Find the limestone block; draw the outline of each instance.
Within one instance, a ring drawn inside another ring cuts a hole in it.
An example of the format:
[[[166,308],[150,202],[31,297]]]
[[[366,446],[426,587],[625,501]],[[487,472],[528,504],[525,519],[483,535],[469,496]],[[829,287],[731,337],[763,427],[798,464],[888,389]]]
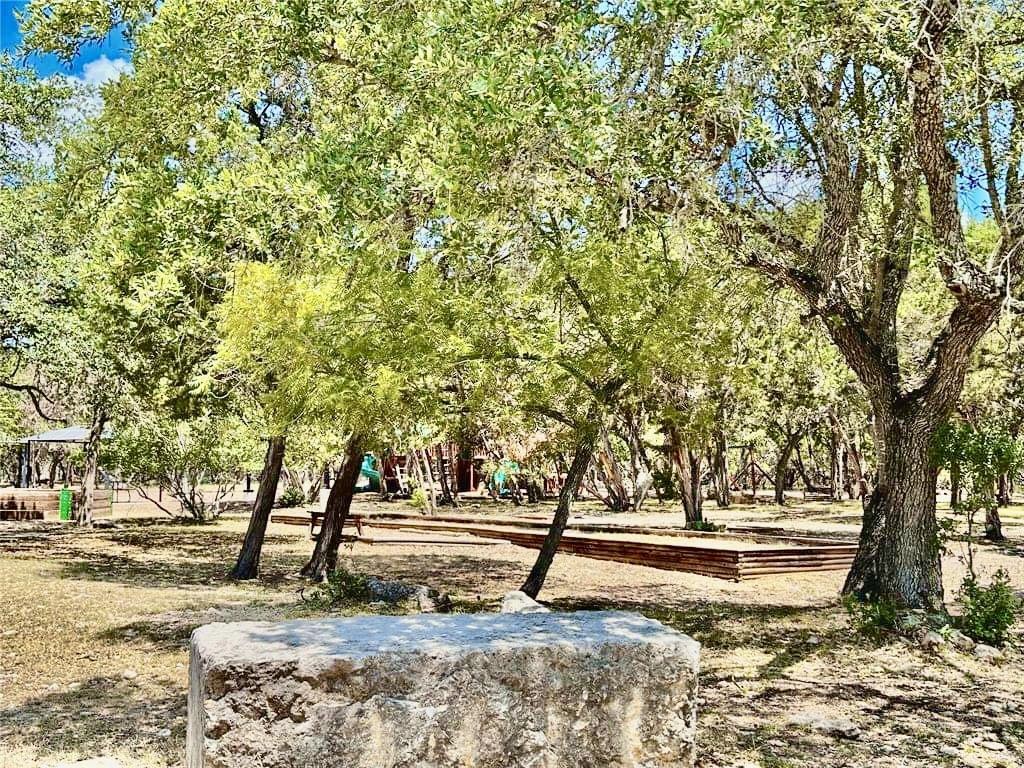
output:
[[[205,625],[192,633],[187,768],[528,768],[687,768],[693,765],[699,645],[689,637],[635,614],[615,612],[388,616]]]
[[[549,609],[531,598],[522,591],[509,591],[503,598],[500,609],[500,613],[546,613],[551,611]]]

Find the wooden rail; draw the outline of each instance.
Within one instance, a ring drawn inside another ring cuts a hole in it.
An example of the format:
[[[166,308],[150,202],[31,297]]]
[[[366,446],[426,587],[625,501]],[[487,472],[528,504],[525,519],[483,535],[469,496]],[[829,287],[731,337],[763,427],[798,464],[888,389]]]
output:
[[[683,571],[732,580],[738,580],[773,574],[847,569],[852,563],[857,545],[827,543],[812,545],[787,543],[780,541],[770,545],[743,544],[734,540],[729,547],[725,538],[704,540],[633,535],[592,533],[567,530],[560,541],[559,551],[597,559],[617,561],[662,569]],[[469,523],[447,523],[423,519],[401,520],[374,518],[363,518],[364,527],[460,533],[486,538],[500,538],[530,549],[539,549],[545,538],[545,531],[519,527],[491,526]]]
[[[747,533],[739,535],[687,531],[680,528],[572,523],[563,535],[558,550],[586,557],[688,572],[736,581],[765,575],[847,569],[852,563],[857,545],[809,537],[784,537]],[[530,549],[539,549],[545,538],[548,521],[538,518],[477,517],[450,515],[427,517],[397,513],[352,516],[363,537],[365,528],[372,528],[469,535],[480,538],[501,540]],[[275,523],[310,525],[310,516],[281,514],[271,517]]]
[[[694,539],[719,539],[731,541],[740,540],[766,544],[793,543],[813,546],[838,544],[832,539],[809,536],[796,536],[787,534],[780,528],[741,527],[737,529],[731,527],[726,531],[697,531],[688,529],[681,525],[668,525],[650,526],[614,523],[585,522],[570,519],[566,529],[582,532],[605,533],[629,533],[645,535],[678,536]],[[550,516],[533,515],[515,516],[483,515],[432,515],[428,517],[398,512],[375,512],[369,515],[361,514],[350,515],[350,519],[369,525],[380,520],[428,521],[449,523],[512,526],[547,530],[551,520]],[[299,524],[309,524],[309,517],[294,516]]]

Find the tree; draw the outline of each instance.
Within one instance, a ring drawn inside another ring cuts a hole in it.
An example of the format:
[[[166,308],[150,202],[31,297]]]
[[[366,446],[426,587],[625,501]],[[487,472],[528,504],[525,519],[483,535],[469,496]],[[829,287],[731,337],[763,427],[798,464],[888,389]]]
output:
[[[687,266],[701,262],[709,274],[735,273],[736,260],[796,294],[854,373],[870,405],[878,470],[847,592],[908,607],[938,606],[942,599],[931,441],[958,402],[975,350],[1012,292],[1023,251],[1021,19],[1016,7],[955,0],[916,0],[824,6],[791,2],[673,5],[522,2],[513,11],[490,3],[375,5],[363,2],[324,2],[293,9],[220,0],[198,5],[111,3],[105,20],[87,3],[50,15],[41,2],[31,4],[30,39],[65,53],[110,25],[125,24],[140,49],[135,76],[107,89],[104,113],[71,153],[66,175],[89,188],[101,228],[89,247],[114,277],[111,312],[161,353],[161,375],[180,396],[217,343],[211,317],[237,263],[282,260],[292,277],[324,274],[372,307],[365,315],[334,292],[345,312],[320,309],[317,329],[354,345],[363,357],[311,339],[323,375],[350,405],[347,387],[389,374],[427,410],[400,407],[401,435],[436,435],[443,398],[421,395],[434,374],[395,372],[395,351],[428,348],[427,360],[471,372],[474,366],[497,366],[519,379],[524,409],[571,431],[577,452],[607,433],[606,459],[616,453],[615,433],[659,379],[686,388],[697,378],[671,366],[706,349],[688,337],[696,324],[691,296],[721,301],[724,283],[693,288]],[[703,400],[715,403],[707,441],[675,431],[692,514],[696,451],[711,465],[720,503],[729,503],[728,430],[738,421],[736,377],[706,376]],[[984,244],[964,227],[962,186],[984,194],[994,227]],[[843,416],[831,414],[834,490],[839,490]],[[418,329],[383,326],[413,316],[443,334],[442,353]],[[573,493],[561,502],[544,553],[554,552]],[[346,417],[344,435],[381,435],[388,430]],[[352,329],[385,327],[382,353]],[[380,300],[373,287],[394,291],[398,304]],[[335,359],[356,365],[353,372],[338,372]]]
[[[314,281],[293,277],[279,264],[259,264],[245,263],[236,268],[230,294],[218,309],[220,342],[210,372],[242,407],[250,419],[269,437],[259,487],[239,556],[231,573],[232,578],[240,580],[257,578],[263,542],[283,465],[288,437],[299,428],[323,417],[323,413],[311,413],[325,393],[322,383],[308,366],[312,361],[307,337],[311,311],[319,310],[319,289]],[[254,307],[251,299],[255,294],[265,297]]]
[[[936,0],[894,6],[880,3],[827,11],[780,1],[768,14],[712,5],[686,13],[619,8],[545,18],[543,35],[506,30],[529,47],[529,57],[501,54],[479,67],[480,94],[489,106],[515,114],[501,99],[531,62],[572,48],[575,62],[602,62],[575,70],[536,100],[556,107],[575,132],[551,143],[560,126],[545,125],[548,146],[559,148],[543,155],[545,168],[582,169],[577,182],[610,199],[601,226],[610,229],[622,220],[668,220],[683,208],[717,218],[727,242],[746,264],[796,292],[825,329],[866,391],[873,417],[879,477],[866,511],[859,552],[845,590],[905,607],[936,606],[943,600],[935,504],[936,471],[929,454],[932,439],[959,397],[973,351],[998,314],[1024,253],[1020,174],[1022,165],[1020,47],[1013,35],[1021,22],[1014,10]],[[937,334],[924,345],[903,342],[897,325],[905,289],[928,274],[941,281],[947,295]],[[994,252],[973,253],[964,232],[958,178],[961,173],[983,181],[1000,234]],[[573,155],[583,124],[611,132],[615,155],[594,151]],[[591,115],[576,122],[562,97],[573,88],[583,89]],[[544,122],[539,119],[515,127],[524,135]],[[520,115],[536,106],[515,102]],[[601,109],[613,102],[618,113]]]
[[[821,423],[830,420],[840,423],[849,420],[856,424],[866,423],[859,393],[851,384],[849,371],[818,327],[801,323],[800,306],[797,300],[783,296],[769,302],[769,306],[760,308],[754,330],[745,340],[751,351],[746,412],[752,427],[774,444],[775,458],[773,474],[774,496],[777,504],[783,505],[793,457],[802,440],[810,437]],[[860,467],[860,453],[853,460]]]
[[[19,187],[39,178],[46,170],[46,155],[52,144],[63,132],[59,110],[71,94],[71,89],[58,78],[50,79],[39,78],[33,70],[18,66],[7,52],[0,54],[0,187],[6,188]]]
[[[1023,454],[1019,443],[1002,430],[980,427],[964,422],[958,423],[952,422],[944,425],[938,434],[932,449],[936,462],[947,468],[956,467],[965,485],[966,498],[952,501],[953,510],[965,516],[967,523],[969,572],[974,575],[971,545],[974,528],[974,518],[979,511],[985,513],[984,530],[987,538],[996,541],[1003,539],[998,510],[996,483],[999,476],[1020,467]]]
[[[242,467],[252,460],[253,437],[236,422],[221,418],[203,416],[184,421],[144,411],[136,414],[135,418],[122,420],[105,459],[119,471],[124,479],[134,485],[142,495],[168,514],[174,514],[162,502],[150,496],[152,483],[166,490],[178,503],[180,512],[199,522],[209,521],[220,514],[220,504],[230,487],[238,482]]]
[[[246,534],[237,560],[228,577],[241,581],[258,577],[261,553],[270,511],[276,497],[277,489],[285,454],[286,438],[283,434],[267,438],[267,448],[256,497],[254,501]]]
[[[135,398],[166,417],[184,421],[217,411],[236,389],[208,373],[218,346],[217,307],[229,288],[233,265],[240,262],[300,258],[326,225],[324,200],[296,170],[294,141],[308,134],[308,108],[300,94],[304,85],[291,50],[272,55],[279,41],[264,25],[265,36],[242,38],[219,22],[236,18],[237,4],[221,3],[164,13],[113,3],[108,14],[95,15],[96,8],[71,3],[57,15],[37,4],[30,5],[26,21],[27,44],[71,57],[80,45],[123,24],[133,39],[133,72],[103,89],[103,108],[86,131],[67,143],[59,180],[66,188],[72,230],[84,233],[74,245],[80,259],[90,265],[90,278],[105,285],[96,312],[133,342],[112,358]],[[246,415],[271,431],[263,491],[257,495],[252,528],[246,539],[246,570],[254,572],[276,482],[288,413],[268,413],[257,391],[273,387],[272,372],[249,378],[246,396],[232,400],[232,406],[252,406]],[[264,45],[265,60],[256,67],[252,55],[255,44]],[[223,67],[212,72],[208,57],[216,56]]]
[[[864,597],[886,599],[907,607],[935,606],[943,599],[935,511],[936,472],[928,454],[936,432],[957,402],[974,348],[995,319],[1004,299],[1004,287],[1019,266],[1015,255],[1023,233],[1016,190],[1022,148],[1012,130],[1006,154],[1000,159],[990,137],[984,137],[989,110],[1001,105],[1018,112],[1024,104],[1014,92],[990,96],[999,104],[982,103],[978,149],[993,163],[1006,164],[1008,186],[1005,202],[999,199],[993,164],[987,182],[997,217],[1005,226],[991,267],[979,267],[964,238],[957,182],[959,162],[947,145],[945,130],[955,110],[977,106],[947,93],[949,82],[965,78],[984,91],[994,84],[975,64],[976,54],[987,60],[991,50],[962,44],[966,14],[958,14],[957,4],[939,0],[922,4],[916,16],[903,17],[905,28],[920,23],[907,74],[884,67],[884,79],[896,92],[896,111],[910,122],[883,155],[893,182],[872,174],[866,153],[840,138],[840,130],[856,121],[859,143],[872,133],[867,118],[866,67],[879,65],[876,55],[853,56],[834,69],[826,87],[809,88],[807,105],[817,115],[825,214],[819,234],[812,246],[785,247],[811,268],[750,256],[755,266],[795,289],[807,299],[866,388],[875,415],[879,479],[866,510],[860,549],[844,590]],[[910,233],[918,215],[916,174],[924,176],[935,263],[954,303],[945,328],[936,336],[919,369],[907,376],[898,359],[896,326],[899,297],[912,266]],[[863,195],[869,186],[889,191],[888,234],[883,251],[873,255],[874,276],[856,300],[838,277],[847,257],[864,258],[850,246],[853,231],[870,232]]]
[[[49,343],[60,337],[67,315],[73,272],[70,263],[55,246],[54,221],[47,203],[46,164],[47,140],[53,140],[62,132],[58,109],[70,93],[61,83],[42,80],[31,71],[16,66],[7,53],[0,55],[0,218],[5,222],[0,237],[0,388],[27,396],[41,417],[49,418],[47,393],[39,386],[36,366],[44,357]]]
[[[824,9],[780,2],[756,13],[710,5],[705,13],[631,15],[615,29],[617,60],[635,85],[637,110],[658,139],[649,168],[645,206],[655,209],[693,199],[720,221],[724,235],[749,266],[804,298],[809,314],[821,323],[866,391],[873,415],[879,479],[866,510],[859,551],[844,590],[868,599],[883,599],[904,607],[939,606],[943,597],[935,508],[936,470],[928,454],[933,437],[956,404],[975,347],[996,318],[1021,259],[1021,154],[1019,44],[1010,42],[1021,21],[1013,10],[986,5],[930,0],[893,6],[883,3]],[[939,328],[921,356],[910,354],[898,321],[906,288],[931,273],[947,290]],[[973,253],[965,236],[958,178],[980,178],[1000,230],[997,247],[990,254]],[[695,174],[718,179],[712,201],[685,182]],[[679,65],[674,50],[686,51]]]
[[[84,449],[84,472],[76,517],[81,523],[90,524],[100,442],[119,388],[110,378],[110,366],[103,356],[101,337],[90,323],[90,291],[85,271],[74,257],[52,176],[51,156],[58,142],[75,130],[74,119],[66,115],[74,90],[57,78],[43,81],[28,71],[16,68],[6,54],[0,56],[0,215],[8,225],[0,236],[0,355],[3,359],[0,388],[26,395],[39,416],[49,422],[87,417],[90,435]]]

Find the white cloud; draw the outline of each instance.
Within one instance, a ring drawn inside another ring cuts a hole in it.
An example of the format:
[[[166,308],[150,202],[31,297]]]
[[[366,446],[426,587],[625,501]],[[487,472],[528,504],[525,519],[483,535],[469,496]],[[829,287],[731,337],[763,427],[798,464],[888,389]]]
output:
[[[51,76],[54,80],[69,83],[73,88],[72,98],[59,109],[60,120],[65,125],[57,131],[62,136],[65,129],[79,125],[86,120],[99,114],[103,106],[103,100],[99,89],[104,85],[117,80],[124,74],[130,74],[133,70],[130,60],[118,57],[113,60],[102,54],[100,57],[84,64],[81,76],[56,74]],[[19,133],[10,133],[10,126],[0,125],[0,137],[16,157],[33,163],[39,168],[52,168],[55,157],[55,145],[61,136],[55,134],[52,140],[42,140],[34,142],[25,142]]]
[[[100,57],[84,64],[82,75],[66,75],[65,80],[76,88],[71,101],[60,110],[63,120],[70,124],[76,124],[96,115],[101,111],[103,104],[100,88],[106,84],[118,80],[121,76],[132,72],[132,66],[129,60],[122,58],[111,59],[104,54]]]
[[[89,86],[98,87],[106,83],[119,79],[122,74],[128,73],[132,71],[131,63],[123,58],[110,59],[106,55],[102,55],[97,59],[84,64],[83,74],[80,80]]]

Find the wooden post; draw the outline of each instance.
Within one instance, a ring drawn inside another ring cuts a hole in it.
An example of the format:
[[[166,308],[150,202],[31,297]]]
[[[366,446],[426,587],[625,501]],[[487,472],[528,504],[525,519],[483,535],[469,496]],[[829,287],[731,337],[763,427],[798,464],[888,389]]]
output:
[[[750,481],[752,494],[752,501],[756,503],[757,484],[755,458],[755,452],[754,447],[752,444],[749,448]]]

